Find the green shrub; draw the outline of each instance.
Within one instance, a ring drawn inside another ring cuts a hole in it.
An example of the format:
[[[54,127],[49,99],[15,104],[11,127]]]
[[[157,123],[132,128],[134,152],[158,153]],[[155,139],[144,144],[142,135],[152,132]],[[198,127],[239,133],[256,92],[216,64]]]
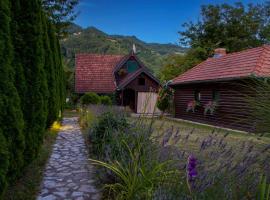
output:
[[[173,93],[172,89],[168,86],[168,83],[165,83],[162,87],[159,92],[159,95],[157,103],[157,108],[158,108],[163,112],[164,112],[170,109],[170,108],[172,104],[172,97]]]
[[[100,96],[100,103],[104,105],[112,105],[112,101],[110,97],[108,96]]]
[[[109,144],[113,142],[115,136],[113,135],[115,130],[119,131],[124,129],[129,126],[128,125],[126,118],[121,115],[117,115],[111,112],[106,112],[99,116],[97,121],[93,126],[90,131],[90,136],[93,147],[92,149],[94,154],[98,156],[99,158],[105,155],[105,148],[106,144]]]
[[[102,182],[106,184],[104,194],[104,198],[109,196],[115,199],[153,199],[153,198],[161,187],[164,188],[170,185],[175,187],[176,182],[179,186],[180,178],[173,162],[167,157],[162,162],[160,159],[159,145],[153,141],[151,137],[152,133],[152,129],[147,125],[140,123],[128,125],[125,116],[114,112],[107,112],[100,116],[95,126],[93,126],[90,133],[93,153],[96,155],[98,160],[91,160],[100,167],[99,172],[99,177]]]
[[[80,100],[82,105],[96,104],[100,103],[100,98],[96,93],[90,92],[85,94],[81,97],[81,99]]]

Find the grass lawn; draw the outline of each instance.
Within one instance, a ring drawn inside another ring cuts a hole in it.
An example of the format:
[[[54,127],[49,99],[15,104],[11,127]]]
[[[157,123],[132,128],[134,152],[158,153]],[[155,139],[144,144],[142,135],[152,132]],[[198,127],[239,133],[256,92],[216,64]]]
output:
[[[154,137],[158,135],[161,139],[169,130],[173,130],[173,134],[168,143],[178,147],[187,152],[195,152],[199,150],[201,142],[206,138],[211,135],[215,137],[215,139],[219,139],[224,138],[224,142],[227,142],[228,145],[232,146],[234,150],[241,148],[242,144],[249,145],[254,145],[254,150],[260,150],[270,143],[270,137],[260,137],[257,135],[234,131],[229,131],[227,130],[214,128],[207,126],[191,123],[183,121],[176,121],[164,118],[164,119],[155,118],[153,128],[154,126]],[[174,136],[178,129],[179,131],[180,138],[177,142]],[[150,123],[151,120],[147,118],[142,118],[144,122]],[[223,136],[226,135],[226,137]]]
[[[23,173],[23,177],[22,177],[9,187],[4,198],[6,200],[35,200],[37,195],[39,191],[39,189],[43,176],[43,172],[45,168],[48,159],[51,153],[52,147],[55,141],[57,135],[57,131],[55,130],[51,130],[46,132],[45,136],[44,143],[41,148],[38,157],[25,169]]]

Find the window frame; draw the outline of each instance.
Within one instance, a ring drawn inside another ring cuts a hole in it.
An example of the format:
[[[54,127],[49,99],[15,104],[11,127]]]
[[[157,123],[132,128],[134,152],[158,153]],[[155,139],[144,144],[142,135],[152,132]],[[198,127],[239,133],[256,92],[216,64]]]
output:
[[[219,102],[220,98],[220,91],[216,89],[213,89],[212,92],[212,101]]]
[[[202,97],[201,92],[200,90],[196,89],[194,92],[194,97],[195,101],[196,101],[200,102]]]

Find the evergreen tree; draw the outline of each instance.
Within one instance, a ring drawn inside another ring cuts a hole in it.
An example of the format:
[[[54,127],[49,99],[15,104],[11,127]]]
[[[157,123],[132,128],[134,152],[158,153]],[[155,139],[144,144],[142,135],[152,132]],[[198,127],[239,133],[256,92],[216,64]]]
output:
[[[48,88],[49,92],[48,101],[49,102],[48,106],[47,127],[51,125],[57,118],[58,109],[57,104],[57,99],[56,86],[57,88],[56,79],[55,69],[56,67],[55,60],[54,43],[56,38],[55,37],[55,32],[51,23],[43,14],[43,24],[44,28],[43,35],[44,48],[45,52],[45,69],[47,77]]]
[[[59,87],[60,83],[59,81],[60,77],[59,70],[59,55],[57,51],[58,47],[57,46],[58,40],[56,34],[54,25],[50,22],[49,21],[49,26],[50,28],[48,29],[49,33],[48,33],[50,40],[50,44],[52,53],[54,72],[54,77],[51,78],[54,78],[54,82],[55,88],[54,87],[55,92],[55,96],[53,96],[55,102],[53,114],[52,112],[52,118],[50,119],[50,123],[51,123],[58,118],[58,114],[60,109],[60,91]]]
[[[16,87],[20,97],[21,101],[21,107],[24,112],[24,102],[26,101],[25,96],[26,88],[27,88],[24,75],[24,70],[21,61],[21,57],[22,59],[21,53],[24,48],[26,44],[23,39],[21,33],[20,35],[21,26],[20,22],[21,12],[22,12],[20,8],[20,0],[12,0],[11,5],[11,17],[12,15],[11,23],[11,27],[12,33],[11,31],[12,36],[13,48],[13,59],[12,66],[14,67],[15,71],[15,87]]]
[[[6,176],[8,171],[9,161],[7,142],[2,132],[2,130],[0,127],[0,200],[1,198],[1,197],[4,192],[7,185],[7,181]],[[1,101],[0,103],[1,105]]]
[[[26,93],[26,100],[24,110],[25,126],[26,148],[25,153],[25,157],[26,161],[30,161],[36,156],[41,143],[43,139],[47,118],[47,95],[46,78],[44,70],[44,59],[43,42],[42,17],[41,3],[37,0],[21,0],[20,3],[22,12],[20,18],[21,32],[24,42],[25,42],[24,49],[21,50],[21,54],[22,64],[24,69],[24,73],[27,86]]]
[[[10,27],[10,4],[9,0],[1,0],[0,3],[0,123],[1,131],[0,136],[1,142],[0,155],[3,156],[0,166],[0,181],[3,186],[6,181],[1,177],[5,177],[10,180],[11,180],[18,175],[24,163],[23,161],[24,143],[24,135],[22,134],[23,126],[23,118],[20,105],[20,101],[19,96],[16,89],[14,85],[14,70],[11,64],[12,62],[12,51]],[[9,160],[7,160],[7,154],[6,150],[8,150],[8,156]],[[9,163],[7,171],[7,163]],[[5,174],[3,173],[8,172]]]

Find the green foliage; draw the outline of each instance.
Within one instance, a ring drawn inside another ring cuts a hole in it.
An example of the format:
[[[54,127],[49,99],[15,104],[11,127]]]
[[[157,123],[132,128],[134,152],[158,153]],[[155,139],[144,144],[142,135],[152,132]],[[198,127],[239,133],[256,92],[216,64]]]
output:
[[[25,13],[20,17],[19,22],[25,25],[19,30],[24,40],[25,47],[21,51],[21,56],[22,58],[21,63],[25,68],[27,65],[27,70],[24,70],[25,79],[27,84],[26,95],[27,102],[24,102],[25,135],[26,141],[25,157],[27,161],[31,161],[37,155],[39,147],[42,141],[44,131],[45,131],[47,116],[47,92],[48,94],[46,75],[44,69],[44,58],[42,30],[43,30],[41,14],[41,5],[36,0],[26,1],[21,2],[21,12]]]
[[[42,0],[42,2],[43,8],[47,15],[53,23],[55,25],[58,35],[62,37],[67,35],[66,29],[75,18],[76,18],[77,14],[74,10],[75,6],[79,3],[79,0]]]
[[[0,64],[1,68],[0,77],[0,116],[1,138],[6,137],[2,142],[3,147],[1,147],[2,153],[5,159],[9,158],[9,160],[4,160],[2,165],[0,163],[1,179],[2,184],[13,179],[19,174],[23,166],[24,162],[23,157],[24,147],[24,136],[22,132],[23,126],[23,118],[20,106],[20,101],[18,93],[14,85],[14,69],[11,64],[13,59],[12,54],[11,34],[10,29],[10,17],[11,17],[9,4],[9,0],[5,0],[0,2],[0,56]],[[7,158],[5,151],[7,147],[8,151],[8,156]],[[8,171],[6,171],[7,164],[8,162]],[[3,191],[1,190],[0,196]],[[4,180],[2,179],[4,176]]]
[[[47,83],[48,91],[49,89],[48,96],[48,102],[50,102],[48,105],[47,124],[46,122],[47,127],[51,125],[57,118],[58,110],[60,109],[57,100],[57,89],[55,69],[56,66],[54,58],[55,52],[54,43],[56,39],[55,38],[54,30],[50,22],[43,15],[43,24],[44,28],[43,35],[43,41],[45,57],[45,63],[44,68],[46,73]]]
[[[122,115],[117,115],[111,112],[106,112],[99,116],[97,121],[92,127],[92,129],[90,133],[91,141],[91,142],[93,146],[93,153],[99,157],[104,157],[105,155],[105,150],[106,146],[105,145],[109,143],[113,143],[114,137],[113,132],[117,130],[118,132],[124,129],[129,126],[128,125],[126,118]],[[119,149],[115,146],[115,148],[113,147],[112,149],[118,152],[121,150]],[[117,153],[113,153],[117,155],[119,154]]]
[[[85,94],[81,97],[81,99],[80,100],[82,105],[96,104],[100,103],[100,98],[96,93],[90,92]]]
[[[165,83],[159,91],[157,104],[157,108],[158,108],[162,111],[164,112],[168,110],[172,105],[173,93],[172,89],[168,86],[168,83]]]
[[[1,198],[1,197],[6,188],[7,184],[7,178],[6,178],[8,170],[9,164],[9,153],[8,149],[7,142],[2,132],[1,127],[0,130],[0,200]]]
[[[191,49],[186,52],[186,54],[182,55],[171,55],[164,59],[163,64],[160,71],[159,76],[161,80],[166,81],[172,80],[174,78],[182,74],[204,60],[208,57],[207,51],[203,48],[198,47],[198,48]]]
[[[112,105],[112,101],[110,97],[108,96],[100,96],[100,103],[104,105]]]
[[[115,196],[115,199],[124,200],[149,199],[153,199],[156,189],[162,184],[166,183],[176,175],[176,171],[172,170],[168,170],[169,162],[159,162],[156,160],[149,160],[149,158],[144,155],[141,155],[142,148],[145,148],[138,142],[140,141],[135,141],[136,144],[134,148],[132,148],[125,142],[127,141],[122,141],[122,145],[126,147],[126,151],[129,153],[129,157],[130,161],[128,164],[123,162],[115,161],[108,163],[96,160],[90,159],[96,165],[104,167],[111,171],[115,175],[117,179],[116,183],[108,184],[104,187],[112,193],[111,195]]]
[[[23,176],[20,176],[18,180],[16,180],[9,185],[7,189],[3,199],[6,200],[35,200],[40,190],[40,184],[43,178],[44,172],[46,167],[46,163],[47,163],[54,145],[57,135],[56,131],[54,130],[47,130],[44,136],[44,142],[42,146],[41,147],[38,157],[26,167],[23,170]]]
[[[63,73],[59,43],[53,26],[43,12],[40,0],[3,0],[0,4],[0,64],[1,68],[0,79],[0,161],[0,196],[2,195],[7,184],[14,181],[17,177],[21,175],[23,167],[29,164],[37,155],[40,147],[43,141],[46,125],[55,120],[59,110],[61,110],[63,105],[64,93]],[[52,40],[55,45],[55,49],[52,48]],[[58,70],[54,73],[54,69]]]
[[[244,6],[244,4],[240,2],[235,3],[233,6],[226,3],[219,5],[205,5],[201,7],[201,20],[195,23],[191,22],[183,25],[186,30],[179,33],[182,35],[180,40],[182,44],[191,46],[192,48],[203,47],[207,50],[208,54],[211,55],[216,47],[222,47],[226,48],[228,52],[234,52],[253,47],[257,47],[270,41],[269,21],[270,13],[270,1],[265,2],[260,4]]]
[[[260,200],[269,200],[270,198],[270,184],[268,183],[267,182],[267,178],[264,176],[262,176],[260,181],[258,189],[259,191],[257,199]]]
[[[167,159],[164,162],[159,160],[160,156],[158,147],[151,138],[151,128],[143,126],[143,124],[128,124],[126,117],[118,112],[113,112],[109,111],[101,115],[93,126],[91,126],[90,133],[91,143],[94,145],[90,148],[94,154],[99,160],[92,160],[95,164],[104,168],[99,169],[101,181],[106,183],[104,192],[105,198],[108,197],[115,199],[153,199],[160,187],[164,187],[169,186],[171,182],[172,185],[179,180],[179,175],[173,167],[173,163]]]

